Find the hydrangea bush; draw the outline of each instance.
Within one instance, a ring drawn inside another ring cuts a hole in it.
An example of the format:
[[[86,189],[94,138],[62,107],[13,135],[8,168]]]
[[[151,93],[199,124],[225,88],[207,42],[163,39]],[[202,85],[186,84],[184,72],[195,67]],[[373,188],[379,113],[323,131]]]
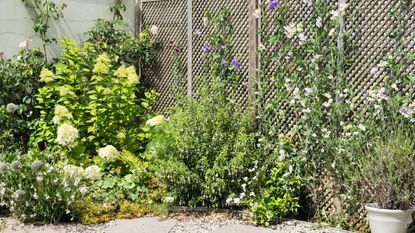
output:
[[[41,148],[51,147],[56,143],[72,150],[73,154],[71,158],[75,161],[82,162],[90,155],[95,155],[100,148],[108,145],[112,145],[119,149],[127,149],[134,152],[138,152],[143,149],[147,140],[148,128],[143,124],[147,120],[146,112],[154,101],[156,95],[155,91],[150,91],[140,94],[137,87],[139,79],[134,66],[125,66],[113,67],[110,57],[105,53],[97,56],[92,44],[87,43],[82,47],[77,46],[74,41],[66,39],[62,43],[63,49],[61,57],[52,70],[43,69],[40,75],[40,80],[44,85],[35,96],[38,102],[37,108],[41,111],[41,118],[35,122],[31,139],[32,145]],[[79,138],[78,143],[74,145],[74,141]],[[80,157],[83,153],[87,157]],[[143,98],[138,98],[139,93]]]

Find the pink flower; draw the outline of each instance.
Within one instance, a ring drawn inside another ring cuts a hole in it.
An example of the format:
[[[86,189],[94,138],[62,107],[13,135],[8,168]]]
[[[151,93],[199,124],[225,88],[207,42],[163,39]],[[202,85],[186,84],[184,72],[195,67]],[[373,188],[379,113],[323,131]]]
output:
[[[257,19],[259,19],[261,16],[261,10],[259,9],[257,9],[253,12],[253,16]]]
[[[23,49],[28,48],[29,43],[32,42],[32,39],[28,39],[30,40],[26,40],[21,42],[20,41],[19,48],[25,48]]]
[[[153,35],[157,35],[158,34],[158,30],[159,30],[157,26],[155,25],[153,25],[150,30],[151,34]]]

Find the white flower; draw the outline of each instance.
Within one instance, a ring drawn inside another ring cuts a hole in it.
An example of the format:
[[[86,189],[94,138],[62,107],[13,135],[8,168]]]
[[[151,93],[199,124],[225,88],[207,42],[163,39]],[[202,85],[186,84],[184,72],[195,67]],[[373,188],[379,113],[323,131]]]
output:
[[[326,93],[322,95],[329,99],[332,99],[332,95],[330,93]]]
[[[359,124],[358,127],[360,129],[363,131],[367,130],[366,129],[366,128],[363,124]]]
[[[174,197],[165,197],[164,200],[165,203],[173,203],[175,199]]]
[[[298,37],[299,37],[300,43],[301,44],[302,44],[307,40],[307,36],[303,33],[300,33]]]
[[[243,179],[246,183],[248,181],[248,177],[244,177]]]
[[[322,22],[322,18],[320,17],[318,17],[316,21],[316,25],[319,29],[320,28],[323,26]]]
[[[245,190],[246,190],[246,188],[247,184],[245,183],[241,185],[242,189]]]
[[[101,171],[99,167],[95,165],[94,165],[87,167],[84,171],[84,175],[87,179],[94,180],[99,180],[101,177]]]
[[[55,107],[55,115],[53,119],[52,120],[54,124],[58,124],[63,122],[66,120],[72,120],[73,118],[72,114],[71,114],[67,108],[61,105],[57,104]]]
[[[336,30],[333,28],[329,31],[329,36],[331,36],[331,37],[335,35]]]
[[[376,66],[374,67],[370,70],[370,74],[375,76],[376,75],[378,74],[379,70],[380,69]]]
[[[240,198],[243,199],[246,195],[246,193],[242,192],[244,193],[240,193]]]
[[[65,175],[71,177],[75,177],[79,176],[79,175],[83,170],[82,168],[74,165],[68,164],[64,166],[63,169]]]
[[[207,17],[204,17],[202,18],[203,24],[206,28],[208,26],[209,20]]]
[[[294,36],[297,32],[297,25],[295,23],[291,23],[288,25],[284,26],[285,34],[289,39],[293,38]]]
[[[151,34],[153,35],[157,35],[158,34],[158,30],[159,30],[157,26],[156,25],[152,25],[152,27],[150,29]]]
[[[307,109],[303,109],[302,112],[307,114],[310,113],[311,113],[311,109],[309,108],[305,108]]]
[[[253,16],[257,19],[259,19],[261,16],[261,10],[259,9],[257,9],[253,12]]]
[[[324,107],[329,108],[331,104],[331,102],[324,102],[323,105]]]
[[[340,3],[339,6],[339,10],[342,15],[344,15],[346,10],[348,6],[348,4],[346,3]]]
[[[242,200],[239,198],[234,198],[233,201],[237,206],[240,202]]]
[[[253,193],[252,191],[250,194],[251,197],[254,197],[255,195],[254,191]]]
[[[23,49],[28,48],[29,43],[32,42],[32,39],[28,39],[30,40],[25,40],[21,42],[20,41],[19,48],[25,48]]]
[[[313,93],[313,89],[311,88],[305,88],[304,91],[305,91],[305,95],[308,96],[312,94]]]
[[[413,103],[412,105],[406,106],[401,107],[399,111],[405,118],[408,118],[415,114],[415,106]]]
[[[303,0],[303,4],[304,3],[308,5],[312,5],[313,1],[314,0]]]
[[[18,106],[17,105],[13,103],[9,103],[8,105],[7,103],[6,110],[8,113],[14,113],[16,111]]]
[[[87,188],[85,187],[81,187],[79,190],[79,192],[83,194],[87,192]]]
[[[226,203],[229,205],[231,203],[232,199],[232,197],[231,199],[230,197],[226,199]]]
[[[78,138],[78,130],[71,125],[67,123],[63,123],[65,124],[60,125],[58,129],[56,143],[63,146],[73,147],[76,145],[76,141]]]
[[[111,161],[120,156],[120,154],[118,150],[113,146],[111,145],[107,145],[107,146],[98,150],[98,154],[101,158],[106,160]]]
[[[333,10],[330,12],[331,16],[331,20],[337,20],[340,14],[341,13],[337,10]]]
[[[164,116],[163,115],[159,115],[157,116],[156,116],[150,119],[146,122],[146,125],[153,126],[159,125],[165,123],[166,120]]]
[[[377,66],[380,68],[384,68],[388,66],[388,62],[386,61],[381,61]]]

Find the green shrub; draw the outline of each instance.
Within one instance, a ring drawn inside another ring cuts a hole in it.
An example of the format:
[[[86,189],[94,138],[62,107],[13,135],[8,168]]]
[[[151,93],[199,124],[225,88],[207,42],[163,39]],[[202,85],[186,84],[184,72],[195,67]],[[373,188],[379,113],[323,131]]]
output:
[[[181,106],[176,108],[170,118],[170,122],[163,127],[164,135],[155,137],[148,147],[148,152],[156,153],[162,164],[160,168],[167,182],[167,186],[178,202],[183,204],[222,207],[227,205],[226,201],[230,196],[240,197],[247,197],[251,188],[249,182],[254,182],[253,177],[257,176],[256,164],[260,161],[260,156],[256,151],[256,143],[254,134],[250,132],[248,115],[240,112],[235,104],[230,103],[220,90],[220,86],[212,90],[205,89],[200,92],[197,100],[191,99],[185,99]]]
[[[373,141],[371,146],[362,152],[358,165],[361,181],[355,181],[361,184],[361,188],[367,191],[367,196],[373,202],[379,205],[379,207],[387,209],[395,209],[406,210],[414,207],[415,203],[415,195],[413,192],[415,189],[415,183],[413,182],[415,178],[415,141],[413,132],[408,132],[407,129],[397,127],[384,133],[378,138]]]
[[[122,66],[114,68],[108,55],[104,53],[97,57],[92,44],[87,43],[82,47],[78,47],[73,40],[65,39],[62,45],[63,49],[61,57],[55,65],[53,71],[43,69],[40,75],[40,80],[46,84],[35,94],[38,103],[36,107],[40,110],[41,118],[35,122],[31,139],[32,146],[43,148],[55,146],[57,127],[69,122],[77,129],[79,136],[79,144],[73,146],[72,151],[74,155],[71,159],[77,162],[84,162],[85,158],[80,155],[94,155],[98,149],[107,145],[112,145],[119,149],[123,148],[135,152],[142,150],[146,145],[148,127],[141,125],[148,118],[146,112],[151,106],[155,99],[156,93],[152,91],[143,93],[143,98],[137,98],[139,78],[133,66],[128,67]]]
[[[301,178],[294,173],[294,172],[291,166],[284,162],[280,162],[271,172],[270,179],[266,182],[264,190],[259,199],[257,204],[253,206],[254,220],[258,223],[268,226],[271,222],[280,221],[282,218],[291,214],[296,214],[300,206],[299,203],[299,199],[301,187]]]
[[[154,37],[148,30],[145,30],[136,38],[131,35],[132,33],[125,30],[125,23],[120,20],[106,20],[100,19],[94,27],[87,32],[88,37],[87,42],[93,44],[96,51],[101,54],[104,53],[110,54],[115,65],[128,65],[135,64],[146,65],[155,60],[156,56],[155,55],[160,46],[159,42]]]
[[[65,173],[68,170],[49,162],[53,158],[60,156],[49,152],[36,153],[38,152],[25,155],[9,154],[10,155],[2,154],[0,158],[0,205],[6,207],[24,221],[38,221],[51,223],[55,223],[64,220],[73,220],[77,217],[75,210],[76,203],[86,190],[85,181],[82,176]]]
[[[34,108],[36,101],[33,94],[36,93],[39,84],[38,77],[42,68],[46,65],[44,61],[44,55],[37,49],[24,49],[16,56],[11,59],[5,60],[0,60],[0,151],[13,151],[18,149],[23,150],[27,149],[29,138],[29,131],[31,121],[38,116],[37,112]]]

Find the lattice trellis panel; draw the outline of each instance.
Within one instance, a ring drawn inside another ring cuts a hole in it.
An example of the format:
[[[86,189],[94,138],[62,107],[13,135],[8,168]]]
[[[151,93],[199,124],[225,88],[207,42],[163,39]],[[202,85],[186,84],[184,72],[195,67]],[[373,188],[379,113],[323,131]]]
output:
[[[155,24],[159,29],[158,38],[162,44],[162,48],[157,55],[157,62],[147,69],[143,70],[144,76],[144,82],[147,87],[156,89],[160,94],[158,98],[159,102],[154,106],[153,110],[165,114],[168,112],[169,108],[175,105],[176,99],[176,90],[180,90],[184,89],[186,85],[187,43],[187,0],[163,0],[161,1],[146,1],[142,3],[143,21],[144,27],[149,27]],[[175,59],[175,47],[168,47],[168,40],[173,40],[183,49]],[[173,71],[176,66],[176,59],[178,59],[180,70],[176,76]]]
[[[248,1],[234,0],[193,0],[193,9],[192,20],[194,32],[199,31],[201,35],[194,33],[193,40],[193,71],[194,83],[193,88],[196,92],[200,86],[200,82],[197,82],[198,78],[208,77],[206,70],[206,66],[202,51],[202,47],[205,42],[203,35],[207,35],[209,33],[209,29],[203,26],[203,19],[205,12],[209,12],[213,15],[218,15],[221,9],[224,5],[229,6],[231,13],[231,18],[234,28],[232,50],[233,55],[238,58],[243,67],[240,72],[241,78],[237,87],[231,90],[236,100],[242,107],[246,107],[248,99],[248,84],[247,86],[248,78],[248,31]]]
[[[400,0],[345,0],[349,4],[345,28],[350,33],[345,41],[346,51],[346,56],[350,62],[345,71],[345,75],[356,95],[353,99],[359,105],[370,90],[377,89],[385,78],[385,71],[381,69],[374,73],[372,69],[385,59],[388,53],[392,53],[395,47],[389,36],[396,27],[397,23],[390,13],[393,9],[400,9]],[[232,12],[232,20],[235,27],[233,45],[233,52],[243,65],[241,73],[242,78],[237,88],[231,90],[240,104],[245,107],[248,102],[248,90],[247,83],[248,79],[249,27],[248,1],[236,0],[193,0],[192,22],[193,30],[192,67],[193,89],[197,91],[200,86],[195,77],[207,77],[201,48],[205,42],[203,36],[208,34],[209,30],[203,26],[203,17],[205,12],[210,12],[215,16],[223,5],[229,5]],[[187,0],[159,0],[143,2],[143,13],[144,25],[158,25],[160,29],[160,38],[163,43],[173,37],[185,46],[187,42]],[[342,202],[340,190],[326,173],[316,193],[315,205],[318,209],[317,213],[320,217],[335,218],[340,214],[347,216],[346,223],[350,228],[360,231],[368,231],[367,224],[363,205],[354,207],[353,211],[349,210],[347,204]],[[172,86],[176,79],[171,75],[174,64],[170,49],[164,47],[160,53],[156,67],[145,71],[146,80],[151,87],[155,87],[161,94],[159,104],[154,109],[164,113],[175,101]],[[295,110],[290,108],[284,100],[278,99],[278,92],[277,85],[271,80],[263,80],[270,89],[264,97],[268,100],[277,100],[274,113],[281,109],[285,111],[288,116],[281,118],[276,114],[271,113],[267,117],[273,120],[279,129],[284,132],[288,131],[295,125],[299,115]],[[306,35],[309,35],[309,27],[313,14],[313,8],[305,0],[283,0],[290,2],[286,14],[288,23],[303,23]],[[403,47],[406,54],[415,54],[415,2],[411,0],[408,9],[401,13],[405,20]],[[278,62],[274,61],[267,63],[260,63],[265,77],[272,77],[278,70]],[[415,76],[415,63],[407,58],[404,63],[405,73]],[[180,57],[183,67],[187,66],[186,47]],[[184,70],[178,86],[185,87],[187,78]],[[277,29],[275,23],[271,23],[265,32],[271,34]],[[326,3],[333,6],[337,5],[338,0],[325,0]],[[267,52],[274,52],[279,49],[271,46],[267,48]],[[263,14],[263,17],[270,17],[271,21],[275,20],[272,14]],[[200,31],[202,36],[195,32]]]

